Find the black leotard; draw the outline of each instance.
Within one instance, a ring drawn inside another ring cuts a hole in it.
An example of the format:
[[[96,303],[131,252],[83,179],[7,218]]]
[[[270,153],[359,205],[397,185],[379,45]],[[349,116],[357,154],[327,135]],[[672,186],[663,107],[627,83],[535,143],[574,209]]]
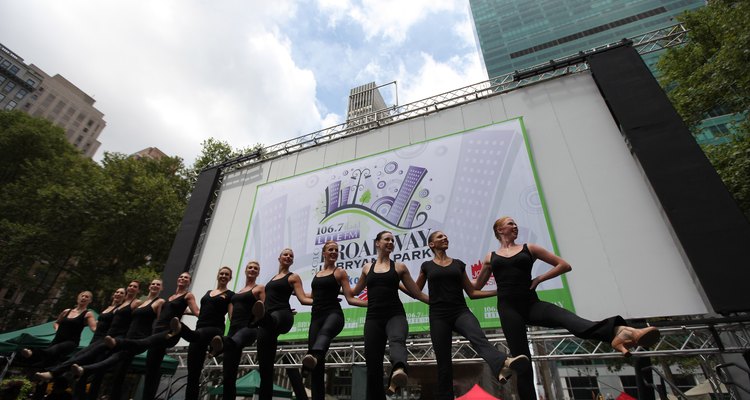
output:
[[[368,306],[366,318],[383,318],[395,315],[405,315],[404,307],[399,298],[398,290],[400,279],[396,270],[394,261],[390,260],[390,267],[388,271],[380,273],[375,272],[375,264],[372,264],[369,272],[366,276],[366,282],[368,301]]]
[[[283,277],[276,280],[272,280],[267,283],[265,288],[266,294],[266,312],[268,313],[279,310],[287,310],[291,311],[289,300],[294,290],[293,289],[289,282],[289,276],[293,273],[289,272]]]
[[[313,297],[312,312],[313,315],[330,313],[331,312],[340,312],[341,310],[340,302],[338,300],[339,293],[341,286],[336,278],[334,272],[328,275],[320,277],[316,275],[312,280],[311,285]]]
[[[171,300],[167,300],[162,306],[159,316],[153,324],[153,333],[160,332],[169,330],[169,324],[173,317],[180,319],[184,314],[187,308],[188,304],[186,297],[188,293],[187,291],[181,295]]]
[[[522,250],[518,253],[510,257],[505,257],[492,252],[490,263],[497,287],[498,298],[523,297],[535,296],[535,292],[530,289],[532,279],[531,278],[532,267],[535,260],[525,243]]]
[[[159,299],[155,298],[145,305],[135,308],[132,312],[132,320],[129,328],[125,336],[130,339],[139,339],[144,338],[150,335],[152,330],[152,325],[157,316],[156,312],[153,308],[152,305],[154,301]]]
[[[463,293],[463,276],[465,276],[465,263],[460,260],[453,259],[450,265],[444,267],[437,264],[432,260],[424,262],[420,269],[427,279],[428,285],[430,303],[429,312],[431,316],[439,317],[448,316],[453,316],[468,309]]]
[[[114,317],[114,309],[106,312],[100,313],[97,320],[96,329],[93,336],[92,335],[91,343],[95,342],[103,338],[107,335]]]
[[[128,303],[120,305],[118,308],[113,311],[113,318],[109,329],[107,333],[108,336],[116,337],[123,336],[127,333],[132,317],[132,306],[131,308],[132,301]]]
[[[83,311],[81,314],[73,318],[68,318],[68,316],[73,309],[69,309],[58,323],[58,328],[54,338],[50,345],[54,345],[61,342],[70,341],[77,343],[80,341],[81,333],[84,328],[87,324],[86,319],[86,314],[88,313],[88,309]]]
[[[205,327],[216,327],[220,328],[224,326],[225,316],[228,310],[228,307],[234,294],[231,290],[227,290],[212,297],[210,289],[201,299],[200,315],[196,324],[196,330]]]
[[[245,292],[237,293],[233,296],[231,301],[233,308],[230,324],[230,332],[235,332],[240,329],[249,325],[250,321],[253,319],[252,310],[253,305],[255,304],[257,300],[252,289]]]

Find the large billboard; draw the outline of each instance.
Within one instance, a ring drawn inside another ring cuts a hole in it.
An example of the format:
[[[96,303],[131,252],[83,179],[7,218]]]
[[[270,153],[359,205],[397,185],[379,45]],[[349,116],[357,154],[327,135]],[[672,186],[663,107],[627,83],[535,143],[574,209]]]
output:
[[[552,80],[330,141],[268,160],[226,174],[197,260],[192,289],[198,297],[215,286],[217,268],[228,265],[237,272],[230,288],[242,288],[242,267],[250,258],[261,261],[261,284],[277,272],[277,256],[283,247],[293,248],[296,258],[292,271],[300,274],[308,289],[312,274],[320,264],[321,241],[334,237],[342,247],[340,263],[354,280],[359,277],[362,263],[372,257],[374,235],[381,230],[392,230],[399,241],[395,257],[407,264],[415,277],[423,260],[428,257],[425,240],[428,231],[443,229],[451,240],[450,256],[464,260],[470,274],[485,254],[499,247],[491,232],[491,224],[502,215],[512,215],[522,227],[520,241],[535,242],[557,253],[572,265],[573,271],[541,287],[542,296],[590,319],[603,319],[615,314],[630,318],[701,314],[708,311],[700,286],[658,199],[627,144],[589,72]],[[485,327],[496,326],[495,298],[467,301]],[[427,329],[426,307],[404,296],[414,331]],[[292,337],[306,337],[309,308],[294,304],[298,312]],[[346,307],[348,336],[357,333],[365,310]]]
[[[295,264],[291,270],[300,276],[307,291],[316,272],[320,270],[322,245],[329,240],[337,241],[340,249],[339,266],[349,274],[351,285],[357,284],[363,266],[376,258],[374,239],[378,231],[389,230],[395,235],[395,248],[392,259],[406,264],[416,280],[422,262],[433,258],[426,239],[432,231],[443,230],[451,240],[450,256],[466,261],[468,273],[477,274],[488,248],[497,247],[491,226],[498,215],[514,216],[521,226],[519,241],[537,243],[552,250],[554,246],[524,135],[522,119],[516,119],[425,141],[257,186],[248,225],[247,235],[238,272],[237,288],[243,286],[242,267],[248,260],[258,260],[263,268],[258,281],[267,282],[275,275],[278,255],[285,246],[295,251]],[[428,313],[426,305],[401,293],[411,332],[428,331]],[[538,289],[540,296],[572,310],[572,302],[563,280],[557,278],[543,283]],[[498,327],[499,323],[492,299],[468,302],[483,327]],[[362,335],[366,310],[344,304],[347,325],[341,335]],[[297,312],[294,326],[287,338],[306,338],[310,311],[292,296],[291,305]],[[537,276],[551,267],[538,260],[532,273]],[[486,287],[494,290],[494,279]]]

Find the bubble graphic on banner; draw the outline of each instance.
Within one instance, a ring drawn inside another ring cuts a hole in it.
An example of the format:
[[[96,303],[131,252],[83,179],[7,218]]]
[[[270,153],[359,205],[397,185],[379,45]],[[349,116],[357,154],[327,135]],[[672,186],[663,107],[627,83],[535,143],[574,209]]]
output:
[[[311,188],[317,185],[319,181],[319,177],[316,175],[312,175],[306,182],[306,186],[309,188]]]
[[[348,170],[344,170],[342,174],[343,176],[347,176],[349,172]]]
[[[525,188],[521,193],[519,197],[519,202],[522,208],[527,212],[531,214],[539,214],[543,212],[541,201],[537,188],[532,185]]]
[[[391,174],[396,171],[398,167],[398,163],[394,161],[391,161],[385,165],[384,170],[387,174]]]
[[[403,175],[403,170],[399,170],[399,175]]]
[[[427,205],[425,208],[426,210],[430,210],[431,209],[431,205]]]
[[[427,148],[428,144],[426,143],[421,143],[415,145],[407,146],[397,150],[395,150],[395,154],[402,158],[414,158],[422,154]]]
[[[420,190],[419,195],[422,198],[427,198],[425,197],[429,196],[429,190],[425,188],[425,189]]]
[[[386,187],[386,182],[384,181],[379,181],[377,184],[377,188],[380,189],[382,189]]]

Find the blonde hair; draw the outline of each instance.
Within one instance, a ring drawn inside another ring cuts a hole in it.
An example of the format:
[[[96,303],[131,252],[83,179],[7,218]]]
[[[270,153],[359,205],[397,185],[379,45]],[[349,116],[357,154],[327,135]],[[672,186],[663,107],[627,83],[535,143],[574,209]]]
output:
[[[496,220],[494,224],[493,225],[493,233],[495,237],[499,240],[500,238],[498,232],[498,228],[502,226],[507,220],[511,219],[511,217],[509,216],[503,216]]]
[[[328,246],[331,245],[338,246],[337,242],[332,240],[329,240],[325,242],[322,248],[323,250],[324,252]]]

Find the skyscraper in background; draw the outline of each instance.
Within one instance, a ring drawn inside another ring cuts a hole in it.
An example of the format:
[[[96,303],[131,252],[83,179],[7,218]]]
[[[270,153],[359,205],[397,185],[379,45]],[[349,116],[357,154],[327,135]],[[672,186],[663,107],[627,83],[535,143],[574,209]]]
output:
[[[539,0],[535,1],[519,0],[469,0],[476,34],[489,78],[539,64],[584,50],[675,24],[675,17],[685,11],[705,5],[705,0]]]
[[[93,157],[100,145],[98,138],[105,126],[104,114],[94,106],[96,100],[59,74],[51,76],[33,64],[28,64],[19,56],[0,43],[0,110],[19,110],[36,117],[43,117],[65,130],[66,139],[87,157]]]
[[[615,42],[676,24],[676,17],[682,13],[706,5],[706,0],[470,0],[471,13],[485,68],[489,77],[495,77],[540,64],[598,46]],[[717,111],[703,121],[700,133],[695,136],[700,143],[720,143],[728,140],[734,116]],[[663,52],[653,52],[644,56],[644,60],[651,70],[657,73],[654,65]]]

